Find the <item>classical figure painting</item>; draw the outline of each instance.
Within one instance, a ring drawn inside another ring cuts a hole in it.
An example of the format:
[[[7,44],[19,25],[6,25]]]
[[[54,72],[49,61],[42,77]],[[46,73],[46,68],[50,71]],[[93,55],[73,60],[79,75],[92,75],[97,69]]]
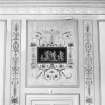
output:
[[[65,47],[38,47],[37,50],[37,63],[66,63],[67,61],[67,48]]]
[[[27,64],[26,73],[27,80],[26,85],[28,87],[35,87],[40,86],[45,87],[54,86],[52,87],[66,86],[77,86],[79,82],[78,79],[78,70],[79,72],[78,63],[79,52],[78,45],[78,31],[77,26],[78,28],[78,24],[77,20],[40,20],[34,21],[29,20],[28,22],[27,20],[27,57],[26,66]],[[44,83],[43,85],[41,84]]]

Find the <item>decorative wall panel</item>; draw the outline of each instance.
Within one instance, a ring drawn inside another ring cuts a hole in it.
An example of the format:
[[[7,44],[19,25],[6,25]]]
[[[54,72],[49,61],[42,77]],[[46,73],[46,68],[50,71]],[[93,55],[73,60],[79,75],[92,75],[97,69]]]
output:
[[[10,78],[10,105],[20,105],[19,102],[20,104],[19,100],[20,102],[20,56],[21,48],[20,50],[21,42],[20,44],[21,38],[21,31],[20,33],[21,27],[21,22],[19,21],[15,21],[15,20],[11,22],[12,24],[11,28],[12,26],[11,41],[11,63]]]
[[[38,86],[46,87],[50,86],[52,87],[61,86],[59,87],[66,86],[77,86],[78,84],[78,60],[79,56],[78,45],[78,22],[75,20],[38,20],[34,21],[29,20],[28,22],[27,20],[27,51],[26,70],[26,86],[29,87],[40,87]]]
[[[94,91],[95,87],[93,86],[95,86],[94,77],[94,52],[93,37],[93,22],[91,21],[84,21],[84,40],[83,38],[84,42],[84,73],[85,87],[85,105],[95,105],[94,102],[95,93]]]
[[[46,95],[42,94],[44,95],[36,95],[34,94],[30,95],[32,94],[27,94],[26,97],[26,105],[79,105],[79,100],[80,102],[79,98],[79,94],[70,94],[66,95],[62,94],[54,94],[50,95],[44,94]]]
[[[43,15],[38,15],[33,17],[24,15],[27,17],[20,16],[21,20],[11,18],[7,20],[7,30],[6,55],[6,69],[4,73],[5,77],[4,94],[4,105],[100,105],[99,85],[99,76],[98,59],[99,61],[98,54],[98,41],[97,22],[96,20],[82,19],[65,19],[64,17],[60,18],[63,15],[55,16],[51,17],[47,19],[47,14],[43,19]],[[39,20],[38,17],[42,17]],[[26,20],[31,18],[31,20]]]

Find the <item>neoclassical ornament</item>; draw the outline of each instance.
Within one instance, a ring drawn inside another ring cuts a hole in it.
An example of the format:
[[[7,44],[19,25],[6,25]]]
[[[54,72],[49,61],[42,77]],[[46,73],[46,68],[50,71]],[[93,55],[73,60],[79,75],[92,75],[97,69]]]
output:
[[[27,83],[31,78],[33,81],[33,83],[30,84],[33,86],[35,86],[34,82],[37,80],[37,86],[38,80],[40,84],[40,82],[44,81],[47,86],[50,82],[50,85],[56,84],[57,85],[62,83],[60,82],[65,82],[66,85],[70,85],[69,81],[70,82],[72,82],[71,85],[73,84],[77,84],[78,79],[77,81],[78,57],[78,50],[77,30],[77,21],[75,20],[48,20],[42,21],[28,21],[28,35],[27,39],[28,43],[27,49],[28,49],[27,57],[28,61],[27,66]],[[30,78],[29,76],[30,74]],[[69,82],[66,82],[67,81]]]
[[[84,40],[83,38],[84,46],[84,73],[85,87],[84,86],[85,90],[85,105],[95,105],[94,102],[94,96],[95,92],[94,87],[95,89],[94,85],[95,81],[94,83],[94,54],[93,50],[94,52],[93,43],[93,28],[92,24],[93,25],[92,21],[84,21]]]
[[[10,105],[19,105],[20,97],[19,99],[20,95],[20,53],[21,51],[20,46],[21,42],[20,44],[21,40],[21,31],[20,33],[21,27],[21,22],[19,20],[15,21],[15,20],[10,22],[13,24],[11,25],[12,29],[11,36],[11,63],[10,78]]]

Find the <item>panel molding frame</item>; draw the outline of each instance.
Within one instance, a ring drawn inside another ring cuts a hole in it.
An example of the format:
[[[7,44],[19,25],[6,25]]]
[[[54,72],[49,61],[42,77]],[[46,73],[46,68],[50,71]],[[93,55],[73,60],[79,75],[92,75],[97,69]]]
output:
[[[43,100],[43,101],[63,101],[66,100],[67,101],[67,100],[70,100],[73,101],[73,99],[75,99],[75,98],[79,98],[77,99],[78,101],[75,102],[78,103],[76,104],[77,105],[77,104],[80,105],[80,94],[79,93],[75,93],[73,94],[73,93],[69,94],[67,93],[66,95],[65,93],[54,93],[54,94],[51,93],[51,94],[44,93],[44,94],[41,93],[41,94],[38,93],[39,94],[31,93],[31,94],[27,93],[25,94],[25,105],[27,105],[27,101],[26,100],[27,100],[27,98],[29,96],[30,99],[28,100],[28,103],[29,103],[29,100],[32,103],[32,101],[42,101]],[[60,96],[62,99],[59,99]],[[71,104],[74,105],[74,104]],[[54,97],[55,96],[55,97]],[[58,99],[57,98],[58,98]],[[73,102],[72,102],[73,103]],[[30,105],[30,104],[29,104]],[[32,104],[31,105],[32,105]]]
[[[77,78],[77,82],[73,84],[67,85],[50,85],[48,86],[44,85],[32,86],[28,86],[27,81],[28,80],[27,77],[27,73],[26,71],[25,74],[25,88],[33,88],[31,89],[36,88],[79,88],[80,86],[80,77],[79,79],[80,75],[79,69],[80,71],[79,64],[79,59],[80,55],[79,50],[80,50],[79,45],[79,39],[80,41],[79,34],[78,26],[79,28],[78,24],[79,26],[78,21],[79,20],[75,19],[73,20],[77,22],[77,27],[76,25],[77,32],[75,32],[76,36],[76,39],[77,43],[76,41],[77,47],[77,54],[76,52],[77,58],[77,75],[76,73]],[[33,20],[26,20],[26,64],[24,65],[27,65],[28,54],[27,54],[29,49],[27,48],[29,47],[28,44],[28,28],[27,30],[28,26],[28,22],[31,22],[29,21],[34,22],[36,21],[37,23],[37,18],[35,21],[35,19]],[[59,16],[59,19],[57,19],[56,18],[54,14],[53,18],[53,20],[57,21],[56,20],[60,21],[58,20],[68,20],[64,18],[61,19]],[[49,19],[42,19],[44,18],[38,20],[38,21],[41,20],[52,20],[52,19],[48,18]],[[28,67],[29,66],[24,66],[27,68],[25,68],[27,72]],[[74,19],[69,19],[72,20]]]

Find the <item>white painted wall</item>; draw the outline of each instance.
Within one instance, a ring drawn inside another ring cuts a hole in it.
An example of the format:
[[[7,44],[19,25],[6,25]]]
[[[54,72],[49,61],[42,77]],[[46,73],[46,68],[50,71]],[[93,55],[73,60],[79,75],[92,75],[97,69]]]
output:
[[[4,54],[4,43],[5,29],[5,22],[4,21],[0,21],[0,105],[3,105],[3,75],[4,61],[4,57],[5,59]]]
[[[100,40],[100,52],[101,66],[101,95],[102,101],[102,105],[105,105],[105,21],[103,22],[102,20],[99,24]]]
[[[100,39],[100,51],[101,57],[100,55],[101,61],[101,93],[102,101],[102,105],[105,105],[105,22],[100,22],[99,25]],[[3,72],[4,58],[5,58],[4,53],[4,35],[6,34],[4,32],[5,28],[4,30],[5,23],[2,21],[0,21],[0,105],[3,105]]]

